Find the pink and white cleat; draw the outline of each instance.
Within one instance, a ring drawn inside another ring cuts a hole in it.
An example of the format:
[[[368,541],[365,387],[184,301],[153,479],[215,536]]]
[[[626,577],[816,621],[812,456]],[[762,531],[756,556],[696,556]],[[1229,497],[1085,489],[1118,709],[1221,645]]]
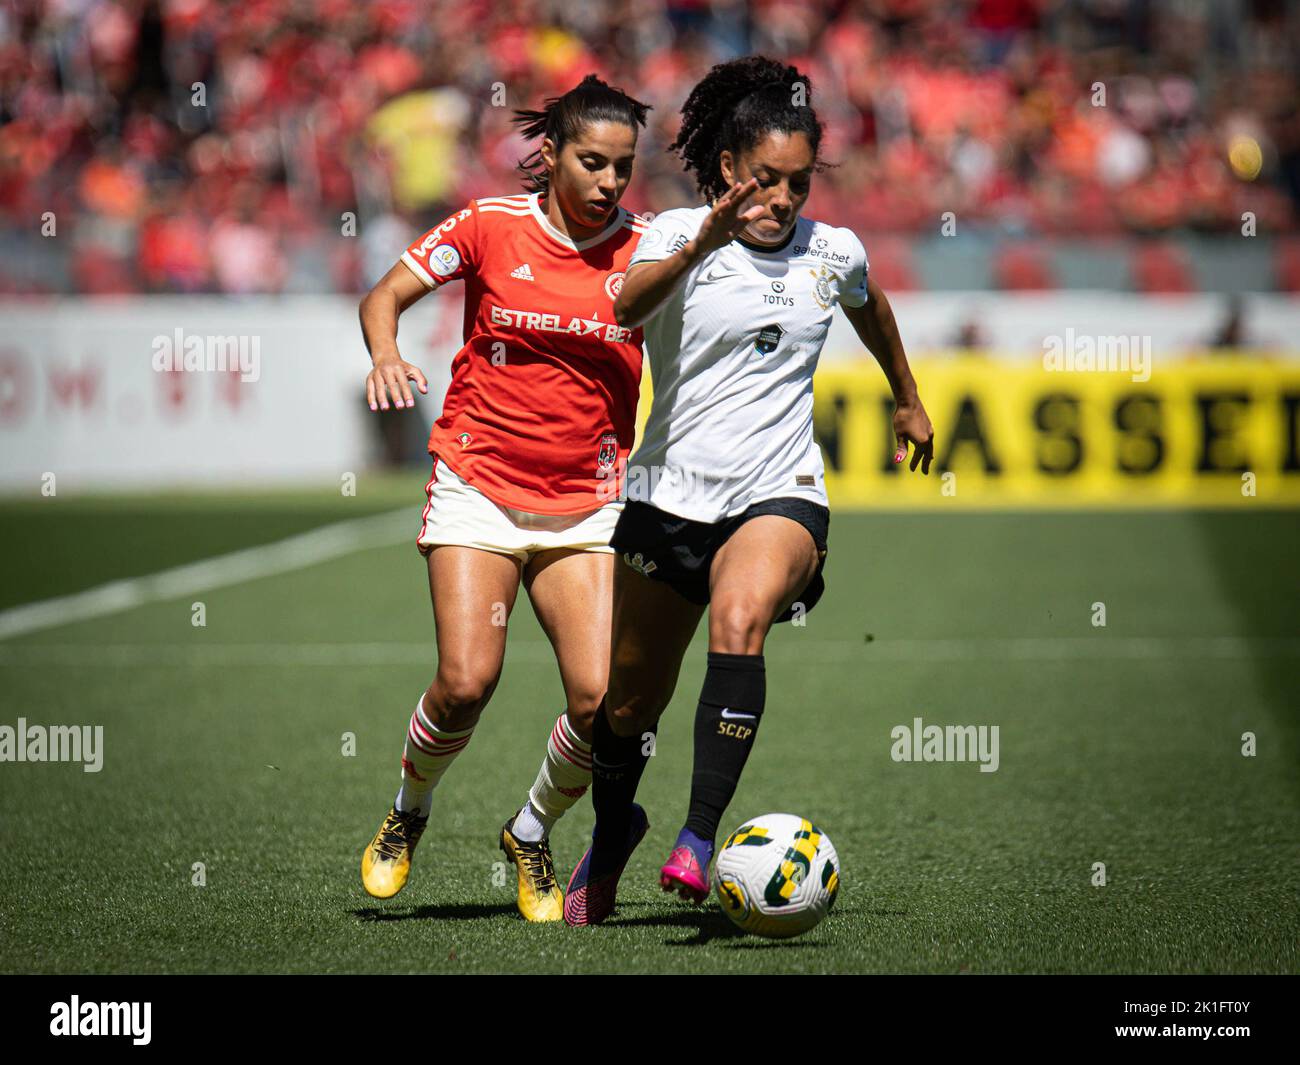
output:
[[[660,872],[660,882],[664,892],[676,891],[682,899],[698,904],[706,900],[710,891],[708,865],[711,858],[711,849],[684,829],[677,844]]]

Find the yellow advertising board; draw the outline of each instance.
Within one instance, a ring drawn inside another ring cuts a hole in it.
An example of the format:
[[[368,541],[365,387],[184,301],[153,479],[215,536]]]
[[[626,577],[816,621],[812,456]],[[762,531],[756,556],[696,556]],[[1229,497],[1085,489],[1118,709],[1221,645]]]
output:
[[[1014,364],[966,353],[917,361],[913,368],[936,435],[936,462],[925,479],[893,464],[892,401],[885,379],[874,362],[823,364],[815,378],[815,427],[825,457],[827,491],[834,507],[1011,506],[1191,506],[1300,505],[1300,363],[1216,355],[1151,368],[1147,375],[1101,370],[1049,370],[1038,364]]]

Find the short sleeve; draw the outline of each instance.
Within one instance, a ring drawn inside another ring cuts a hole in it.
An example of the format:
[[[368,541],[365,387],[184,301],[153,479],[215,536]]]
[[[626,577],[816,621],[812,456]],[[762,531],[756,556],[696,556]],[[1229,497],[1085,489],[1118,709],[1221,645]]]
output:
[[[847,278],[841,289],[839,301],[843,306],[862,307],[867,301],[867,281],[869,266],[865,249],[858,237],[849,230],[841,230],[846,235],[850,259]]]
[[[693,217],[694,211],[675,209],[660,213],[647,225],[629,261],[629,267],[639,263],[662,261],[682,249],[695,235],[698,230],[698,220]]]
[[[429,289],[437,288],[449,281],[460,279],[474,270],[479,261],[478,251],[479,219],[475,204],[471,205],[453,214],[412,243],[401,256],[401,260]]]

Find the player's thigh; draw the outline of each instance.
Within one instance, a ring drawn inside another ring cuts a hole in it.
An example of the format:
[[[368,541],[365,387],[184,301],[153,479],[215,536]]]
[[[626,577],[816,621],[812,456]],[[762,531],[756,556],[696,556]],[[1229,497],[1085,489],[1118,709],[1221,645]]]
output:
[[[581,737],[588,739],[591,719],[605,691],[609,670],[613,592],[614,556],[611,552],[553,549],[536,553],[525,566],[523,580],[538,618],[555,651],[570,715]]]
[[[616,731],[625,736],[654,723],[672,698],[685,652],[706,607],[690,602],[664,582],[644,576],[623,563],[615,569],[611,659],[607,699]]]
[[[427,561],[438,648],[438,682],[455,701],[468,701],[463,697],[488,695],[500,674],[506,643],[508,617],[514,605],[520,580],[521,563],[510,555],[455,545],[439,545],[429,551]]]
[[[774,619],[780,615],[815,577],[820,558],[812,534],[802,524],[781,515],[766,514],[746,521],[729,537],[715,555],[710,568],[710,651],[753,655],[761,652],[764,638]]]

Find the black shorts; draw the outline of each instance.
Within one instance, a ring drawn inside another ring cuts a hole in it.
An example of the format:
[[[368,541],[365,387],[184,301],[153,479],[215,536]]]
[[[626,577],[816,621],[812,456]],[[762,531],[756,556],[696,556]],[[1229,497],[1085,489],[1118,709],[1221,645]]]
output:
[[[711,523],[688,520],[640,501],[627,501],[609,544],[626,564],[649,578],[665,582],[693,604],[707,605],[710,599],[709,580],[713,556],[740,526],[752,518],[772,514],[787,517],[804,526],[812,536],[820,558],[816,574],[791,607],[774,620],[778,622],[791,620],[800,604],[804,614],[813,608],[824,592],[823,572],[827,553],[829,510],[825,506],[800,498],[781,497],[756,503],[739,514]]]

